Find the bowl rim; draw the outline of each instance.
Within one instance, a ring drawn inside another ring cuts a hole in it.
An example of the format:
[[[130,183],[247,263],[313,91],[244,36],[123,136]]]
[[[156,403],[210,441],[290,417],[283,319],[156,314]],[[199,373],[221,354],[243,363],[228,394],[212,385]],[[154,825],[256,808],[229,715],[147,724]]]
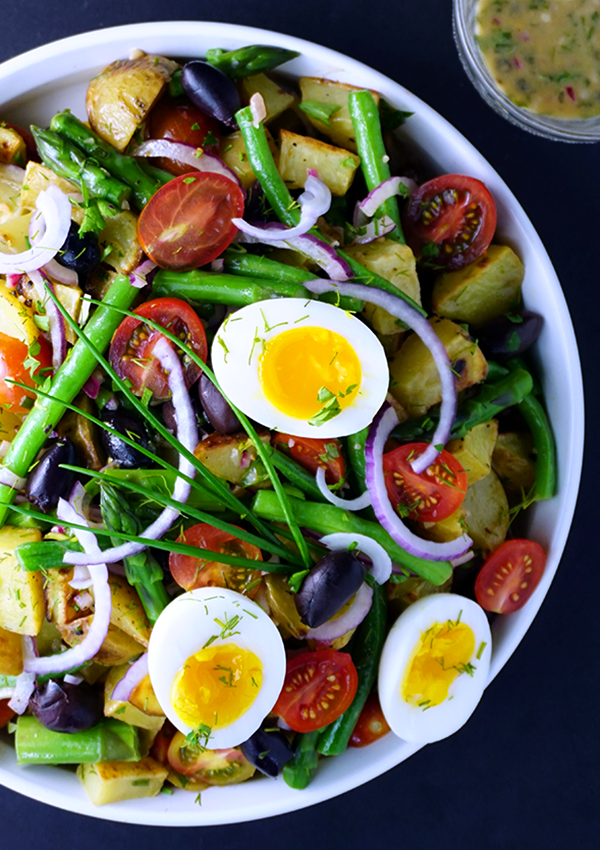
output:
[[[111,57],[120,58],[135,46],[157,51],[155,44],[164,44],[166,55],[192,55],[188,50],[178,52],[169,46],[175,42],[189,42],[194,34],[200,46],[209,39],[226,47],[254,43],[272,44],[298,51],[310,62],[325,65],[329,71],[321,75],[347,82],[368,80],[364,85],[378,90],[391,100],[414,107],[413,126],[419,126],[422,132],[433,127],[436,134],[455,141],[470,158],[471,172],[477,176],[486,173],[494,195],[527,234],[535,255],[541,264],[553,303],[561,313],[559,343],[566,356],[566,366],[571,394],[565,415],[570,439],[562,454],[567,456],[567,475],[555,500],[561,500],[561,513],[553,532],[554,550],[542,581],[525,608],[503,619],[502,630],[514,633],[493,656],[489,682],[497,675],[522,639],[540,607],[563,554],[575,508],[583,460],[583,387],[580,363],[574,331],[565,298],[547,252],[520,204],[499,175],[469,142],[445,119],[404,87],[366,65],[329,48],[301,39],[267,30],[233,24],[187,20],[144,23],[97,29],[51,42],[8,60],[0,66],[0,83],[3,89],[3,102],[9,106],[13,100],[32,91],[31,80],[25,84],[27,71],[43,65],[45,83],[68,79],[68,72],[75,73],[78,56],[83,68],[92,68],[87,53],[100,49],[106,64]],[[421,748],[385,738],[368,748],[374,757],[354,771],[351,765],[359,763],[358,750],[348,751],[343,757],[349,769],[332,778],[327,759],[312,785],[300,794],[292,791],[281,804],[276,794],[258,796],[249,792],[247,802],[227,811],[219,807],[211,812],[209,806],[173,809],[157,797],[93,807],[84,792],[77,799],[55,787],[64,784],[55,780],[55,767],[50,784],[46,782],[48,766],[13,772],[0,765],[0,783],[22,794],[65,810],[109,820],[149,825],[180,826],[216,825],[242,822],[298,810],[346,792],[384,773]],[[259,785],[263,782],[230,787],[227,791]],[[0,742],[0,756],[10,748]]]

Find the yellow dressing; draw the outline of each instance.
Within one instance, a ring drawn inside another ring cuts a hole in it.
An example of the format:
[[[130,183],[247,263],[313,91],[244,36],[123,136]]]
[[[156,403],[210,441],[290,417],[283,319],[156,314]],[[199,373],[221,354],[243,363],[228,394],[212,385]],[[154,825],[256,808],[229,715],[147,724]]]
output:
[[[345,338],[335,332],[317,327],[303,327],[283,332],[267,342],[260,360],[260,381],[266,397],[282,413],[300,419],[308,420],[320,411],[329,398],[336,397],[341,409],[352,403],[360,388],[361,378],[361,366],[357,354]],[[323,388],[331,394],[323,393]]]
[[[436,706],[448,699],[449,687],[461,673],[473,673],[474,669],[470,663],[475,649],[475,637],[472,629],[464,623],[448,621],[441,624],[436,622],[423,634],[413,650],[412,656],[407,666],[400,690],[402,698],[409,703],[425,708]]]
[[[214,729],[226,727],[242,716],[252,704],[259,692],[262,682],[262,664],[255,654],[234,644],[227,644],[206,647],[188,658],[174,680],[171,698],[174,709],[182,721],[195,728],[204,725]]]

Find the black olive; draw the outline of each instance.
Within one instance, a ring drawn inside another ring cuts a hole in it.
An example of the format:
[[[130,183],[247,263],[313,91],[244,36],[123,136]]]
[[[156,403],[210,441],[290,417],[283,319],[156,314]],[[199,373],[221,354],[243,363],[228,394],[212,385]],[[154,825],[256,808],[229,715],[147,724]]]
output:
[[[132,412],[119,407],[119,409],[112,411],[104,409],[102,413],[102,420],[113,429],[135,441],[147,450],[154,451],[154,447],[147,429],[145,423]],[[102,444],[106,454],[120,466],[127,469],[153,467],[157,464],[136,449],[106,430],[102,430],[100,435]]]
[[[223,72],[207,63],[195,59],[183,66],[181,81],[183,88],[194,105],[207,115],[214,118],[231,127],[238,128],[234,115],[240,109],[241,103],[239,94],[235,85]]]
[[[267,776],[276,777],[281,771],[283,767],[294,755],[293,749],[285,736],[280,730],[260,728],[245,742],[239,746],[247,760],[261,772]]]
[[[103,695],[85,682],[76,684],[50,679],[36,689],[29,701],[29,708],[34,715],[42,725],[51,730],[64,733],[76,733],[89,729],[103,718]]]
[[[237,417],[224,397],[208,378],[203,374],[200,379],[198,386],[200,400],[205,413],[211,425],[219,434],[226,435],[241,430],[241,426]]]
[[[80,236],[78,223],[72,222],[70,228],[69,233],[61,249],[56,256],[57,261],[62,265],[75,271],[78,275],[85,277],[99,265],[101,258],[97,237],[89,231]]]
[[[338,550],[329,553],[318,562],[309,572],[295,596],[296,606],[303,622],[311,628],[317,628],[332,618],[353,595],[357,592],[365,578],[366,568],[353,553],[346,550]]]
[[[485,356],[503,362],[523,353],[537,340],[542,329],[543,319],[540,315],[529,311],[523,311],[519,316],[502,316],[492,320],[477,330],[479,345]]]
[[[79,465],[79,455],[75,446],[68,438],[60,438],[47,448],[28,477],[26,487],[26,495],[29,501],[46,514],[55,509],[60,497],[68,498],[75,479],[75,473],[61,468],[61,464]]]

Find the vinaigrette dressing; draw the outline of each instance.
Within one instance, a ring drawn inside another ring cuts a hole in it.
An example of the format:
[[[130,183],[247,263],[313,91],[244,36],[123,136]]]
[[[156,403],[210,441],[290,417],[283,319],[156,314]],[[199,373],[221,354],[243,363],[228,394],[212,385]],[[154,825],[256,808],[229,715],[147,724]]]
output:
[[[600,115],[600,0],[479,0],[477,10],[477,37],[485,61],[498,87],[518,106],[546,116],[565,119],[584,119]]]

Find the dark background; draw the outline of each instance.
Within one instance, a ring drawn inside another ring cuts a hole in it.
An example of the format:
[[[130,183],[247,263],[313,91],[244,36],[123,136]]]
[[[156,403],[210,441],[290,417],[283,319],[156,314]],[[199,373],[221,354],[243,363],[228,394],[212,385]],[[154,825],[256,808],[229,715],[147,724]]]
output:
[[[469,725],[451,738],[426,749],[382,777],[346,795],[305,811],[244,825],[181,831],[113,824],[64,813],[0,788],[2,848],[84,847],[88,850],[107,846],[156,848],[191,842],[197,847],[252,850],[268,845],[293,850],[304,848],[418,847],[493,850],[501,848],[595,848],[600,846],[600,738],[597,721],[600,700],[597,620],[600,585],[597,543],[597,469],[593,417],[598,380],[597,321],[594,314],[598,284],[598,199],[600,195],[600,146],[557,143],[538,138],[511,126],[487,107],[472,87],[459,62],[452,35],[450,0],[346,0],[342,5],[313,0],[249,0],[242,2],[123,0],[24,0],[3,3],[0,27],[0,61],[44,43],[90,29],[142,21],[174,19],[219,20],[273,29],[321,43],[361,60],[405,85],[453,123],[482,152],[515,192],[539,232],[561,279],[578,336],[587,391],[589,443],[579,505],[563,562],[546,601],[520,648],[491,686]]]

